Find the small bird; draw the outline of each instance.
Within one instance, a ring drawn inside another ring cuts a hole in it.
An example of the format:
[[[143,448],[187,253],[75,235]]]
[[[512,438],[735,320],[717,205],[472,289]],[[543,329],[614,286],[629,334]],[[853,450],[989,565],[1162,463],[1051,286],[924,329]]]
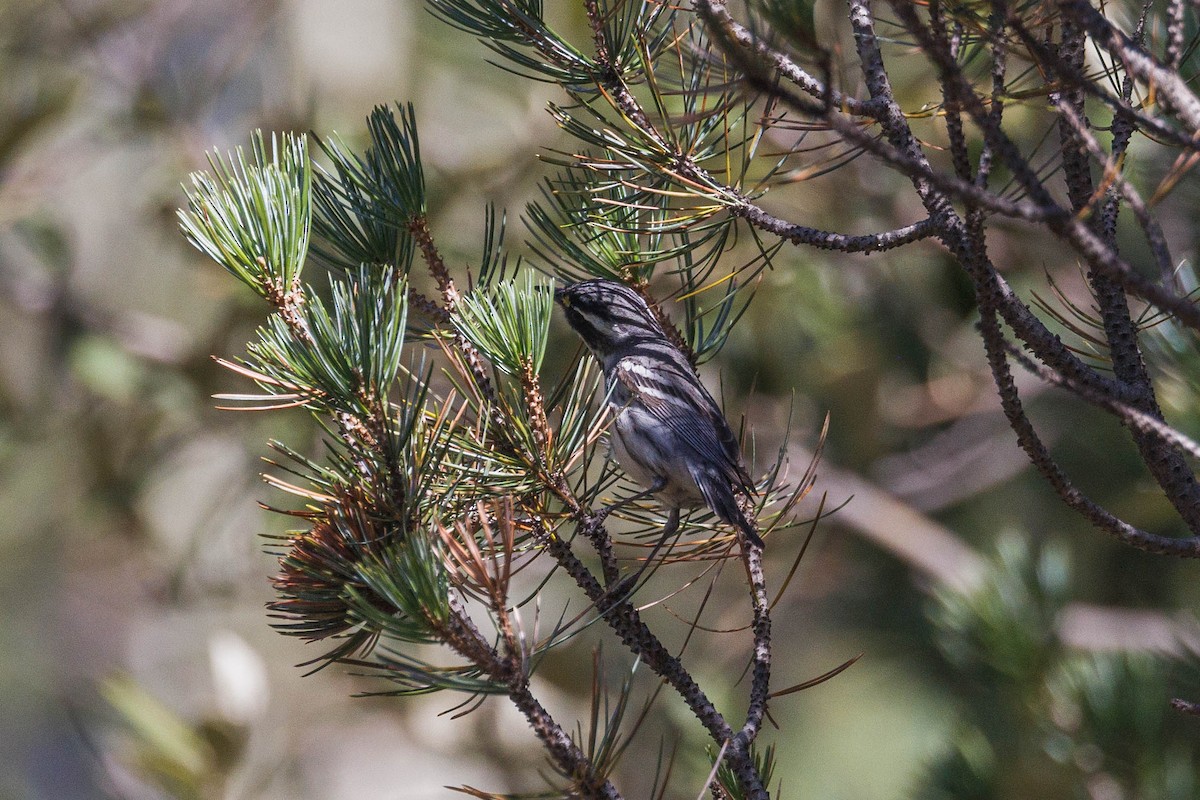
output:
[[[611,280],[591,279],[556,290],[555,299],[564,309],[567,320],[602,366],[608,391],[606,400],[616,413],[611,438],[613,455],[624,471],[646,490],[624,502],[655,495],[670,511],[661,542],[678,528],[680,509],[707,506],[723,521],[741,530],[750,542],[761,548],[764,543],[737,503],[737,492],[753,495],[753,483],[742,460],[736,438],[721,411],[702,383],[686,355],[671,341],[643,298],[629,287]]]

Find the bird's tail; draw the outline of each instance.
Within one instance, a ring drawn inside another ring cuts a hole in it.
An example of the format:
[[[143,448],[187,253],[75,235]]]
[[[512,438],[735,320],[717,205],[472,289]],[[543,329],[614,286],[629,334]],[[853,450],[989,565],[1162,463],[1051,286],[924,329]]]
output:
[[[723,476],[712,474],[709,470],[692,470],[692,476],[711,510],[726,523],[736,527],[743,532],[749,541],[761,549],[765,544],[755,526],[740,507],[737,495]]]
[[[733,519],[727,519],[727,521],[736,526],[745,534],[749,541],[759,548],[765,547],[765,543],[758,532],[756,527],[750,520],[738,505],[735,496],[731,505],[735,515]]]

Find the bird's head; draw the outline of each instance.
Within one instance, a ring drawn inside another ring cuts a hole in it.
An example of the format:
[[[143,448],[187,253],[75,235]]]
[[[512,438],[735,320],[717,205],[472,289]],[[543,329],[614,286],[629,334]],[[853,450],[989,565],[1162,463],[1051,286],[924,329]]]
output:
[[[568,322],[594,354],[601,359],[641,341],[664,339],[665,333],[644,299],[628,286],[611,280],[592,279],[575,283],[556,290],[555,299],[564,309]]]

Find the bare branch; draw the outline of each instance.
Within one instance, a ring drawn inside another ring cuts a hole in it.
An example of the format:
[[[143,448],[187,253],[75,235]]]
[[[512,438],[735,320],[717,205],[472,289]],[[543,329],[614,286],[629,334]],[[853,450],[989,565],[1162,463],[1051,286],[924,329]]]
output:
[[[1124,543],[1147,552],[1190,558],[1200,558],[1200,537],[1176,539],[1157,535],[1139,529],[1110,513],[1083,494],[1069,479],[1052,457],[1025,413],[1007,361],[1008,346],[998,325],[994,310],[985,305],[985,300],[980,296],[980,303],[983,314],[980,325],[989,364],[996,382],[1004,411],[1017,435],[1020,446],[1026,451],[1034,465],[1043,475],[1065,503],[1100,528]]]
[[[722,0],[694,4],[699,11],[726,33],[730,41],[753,51],[783,77],[791,81],[798,88],[820,103],[834,107],[848,114],[875,118],[879,110],[879,104],[872,100],[864,101],[843,93],[812,76],[785,53],[771,46],[760,37],[733,19]]]
[[[770,693],[771,651],[771,636],[770,601],[767,591],[763,572],[762,549],[753,545],[743,533],[739,532],[739,539],[751,594],[753,611],[754,650],[752,658],[752,673],[750,701],[746,720],[735,742],[747,749],[757,736],[765,714]]]
[[[1132,320],[1127,299],[1119,284],[1113,281],[1110,274],[1092,269],[1088,276],[1099,305],[1115,373],[1122,382],[1134,389],[1133,407],[1143,415],[1161,422],[1162,416],[1139,344],[1137,326]],[[1169,500],[1192,531],[1200,531],[1200,489],[1181,452],[1160,436],[1146,434],[1140,425],[1131,429],[1144,461]],[[1083,112],[1083,92],[1073,91],[1051,93],[1051,101],[1061,112],[1060,135],[1063,161],[1069,196],[1078,213],[1094,203],[1096,193],[1091,176],[1087,154],[1089,139],[1100,150],[1088,131]],[[1062,57],[1067,62],[1081,69],[1084,57],[1084,34],[1077,28],[1067,23],[1063,28]],[[1115,229],[1106,232],[1110,248],[1115,242]],[[1124,420],[1128,415],[1118,414]],[[1103,223],[1102,217],[1095,222]]]
[[[1117,29],[1086,0],[1060,0],[1059,4],[1064,13],[1071,17],[1096,41],[1113,55],[1124,63],[1127,71],[1156,90],[1188,127],[1193,140],[1200,132],[1200,101],[1188,86],[1186,81],[1174,69],[1162,64],[1125,34]]]
[[[1071,381],[1055,371],[1030,359],[1010,344],[1007,348],[1009,355],[1026,369],[1048,383],[1068,390],[1083,399],[1113,414],[1132,430],[1141,435],[1153,437],[1160,443],[1183,451],[1196,458],[1200,458],[1200,444],[1169,425],[1160,418]]]
[[[774,216],[755,205],[747,203],[730,209],[733,214],[745,219],[759,229],[780,237],[794,244],[803,244],[822,249],[848,253],[864,253],[881,252],[935,236],[939,233],[934,222],[931,218],[887,232],[869,235],[846,235],[791,223]]]
[[[591,761],[530,691],[528,678],[512,659],[501,656],[487,641],[471,620],[469,615],[455,596],[451,594],[451,616],[444,631],[448,644],[466,658],[487,671],[491,676],[507,685],[509,698],[528,721],[556,764],[574,783],[583,796],[600,800],[620,800],[621,796],[611,782],[598,776]]]

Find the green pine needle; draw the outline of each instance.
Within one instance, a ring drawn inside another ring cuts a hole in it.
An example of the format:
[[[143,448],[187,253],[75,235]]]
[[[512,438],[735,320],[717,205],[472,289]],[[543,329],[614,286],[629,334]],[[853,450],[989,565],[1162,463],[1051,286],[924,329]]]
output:
[[[455,310],[452,321],[459,333],[485,354],[500,371],[518,377],[527,369],[540,373],[545,350],[553,307],[553,287],[549,282],[536,280],[532,272],[526,272],[522,277],[481,288],[462,298]]]
[[[297,284],[307,254],[312,211],[311,188],[312,179],[306,137],[293,134],[271,135],[269,151],[262,132],[255,132],[250,156],[240,147],[227,157],[215,151],[209,157],[212,173],[196,172],[190,176],[191,188],[187,188],[188,208],[177,211],[182,231],[189,242],[259,294],[268,298],[288,291]]]
[[[761,749],[755,744],[751,744],[751,755],[757,774],[761,777],[763,786],[769,786],[772,778],[776,762],[775,748],[773,744]],[[733,769],[724,759],[717,768],[716,781],[724,791],[725,795],[733,800],[742,800],[747,796]],[[709,751],[710,758],[715,757],[716,753],[710,746]]]
[[[353,618],[367,628],[392,641],[420,644],[430,644],[442,641],[444,628],[451,614],[449,606],[449,577],[443,560],[426,532],[418,530],[398,532],[396,541],[389,547],[368,557],[356,565],[357,580],[367,591],[350,589],[349,607]]]
[[[514,65],[513,72],[538,80],[555,82],[567,85],[584,85],[592,82],[598,69],[593,61],[559,35],[545,23],[542,0],[431,0],[429,4],[432,13],[452,26],[477,37],[490,49]]]
[[[366,120],[371,143],[362,156],[355,154],[337,137],[317,141],[318,145],[332,163],[331,169],[318,168],[315,178],[316,229],[322,241],[316,250],[324,259],[342,268],[352,268],[362,263],[390,265],[402,274],[407,274],[414,251],[408,225],[426,211],[426,190],[413,104],[398,107],[398,114],[389,106],[377,106]]]
[[[308,337],[302,336],[280,315],[274,315],[258,333],[258,341],[248,345],[250,368],[271,379],[259,383],[270,392],[300,394],[314,410],[334,410],[357,415],[369,415],[379,408],[395,381],[401,365],[407,314],[406,283],[389,269],[381,271],[363,267],[343,280],[331,279],[331,308],[313,294],[299,310],[301,324]]]

